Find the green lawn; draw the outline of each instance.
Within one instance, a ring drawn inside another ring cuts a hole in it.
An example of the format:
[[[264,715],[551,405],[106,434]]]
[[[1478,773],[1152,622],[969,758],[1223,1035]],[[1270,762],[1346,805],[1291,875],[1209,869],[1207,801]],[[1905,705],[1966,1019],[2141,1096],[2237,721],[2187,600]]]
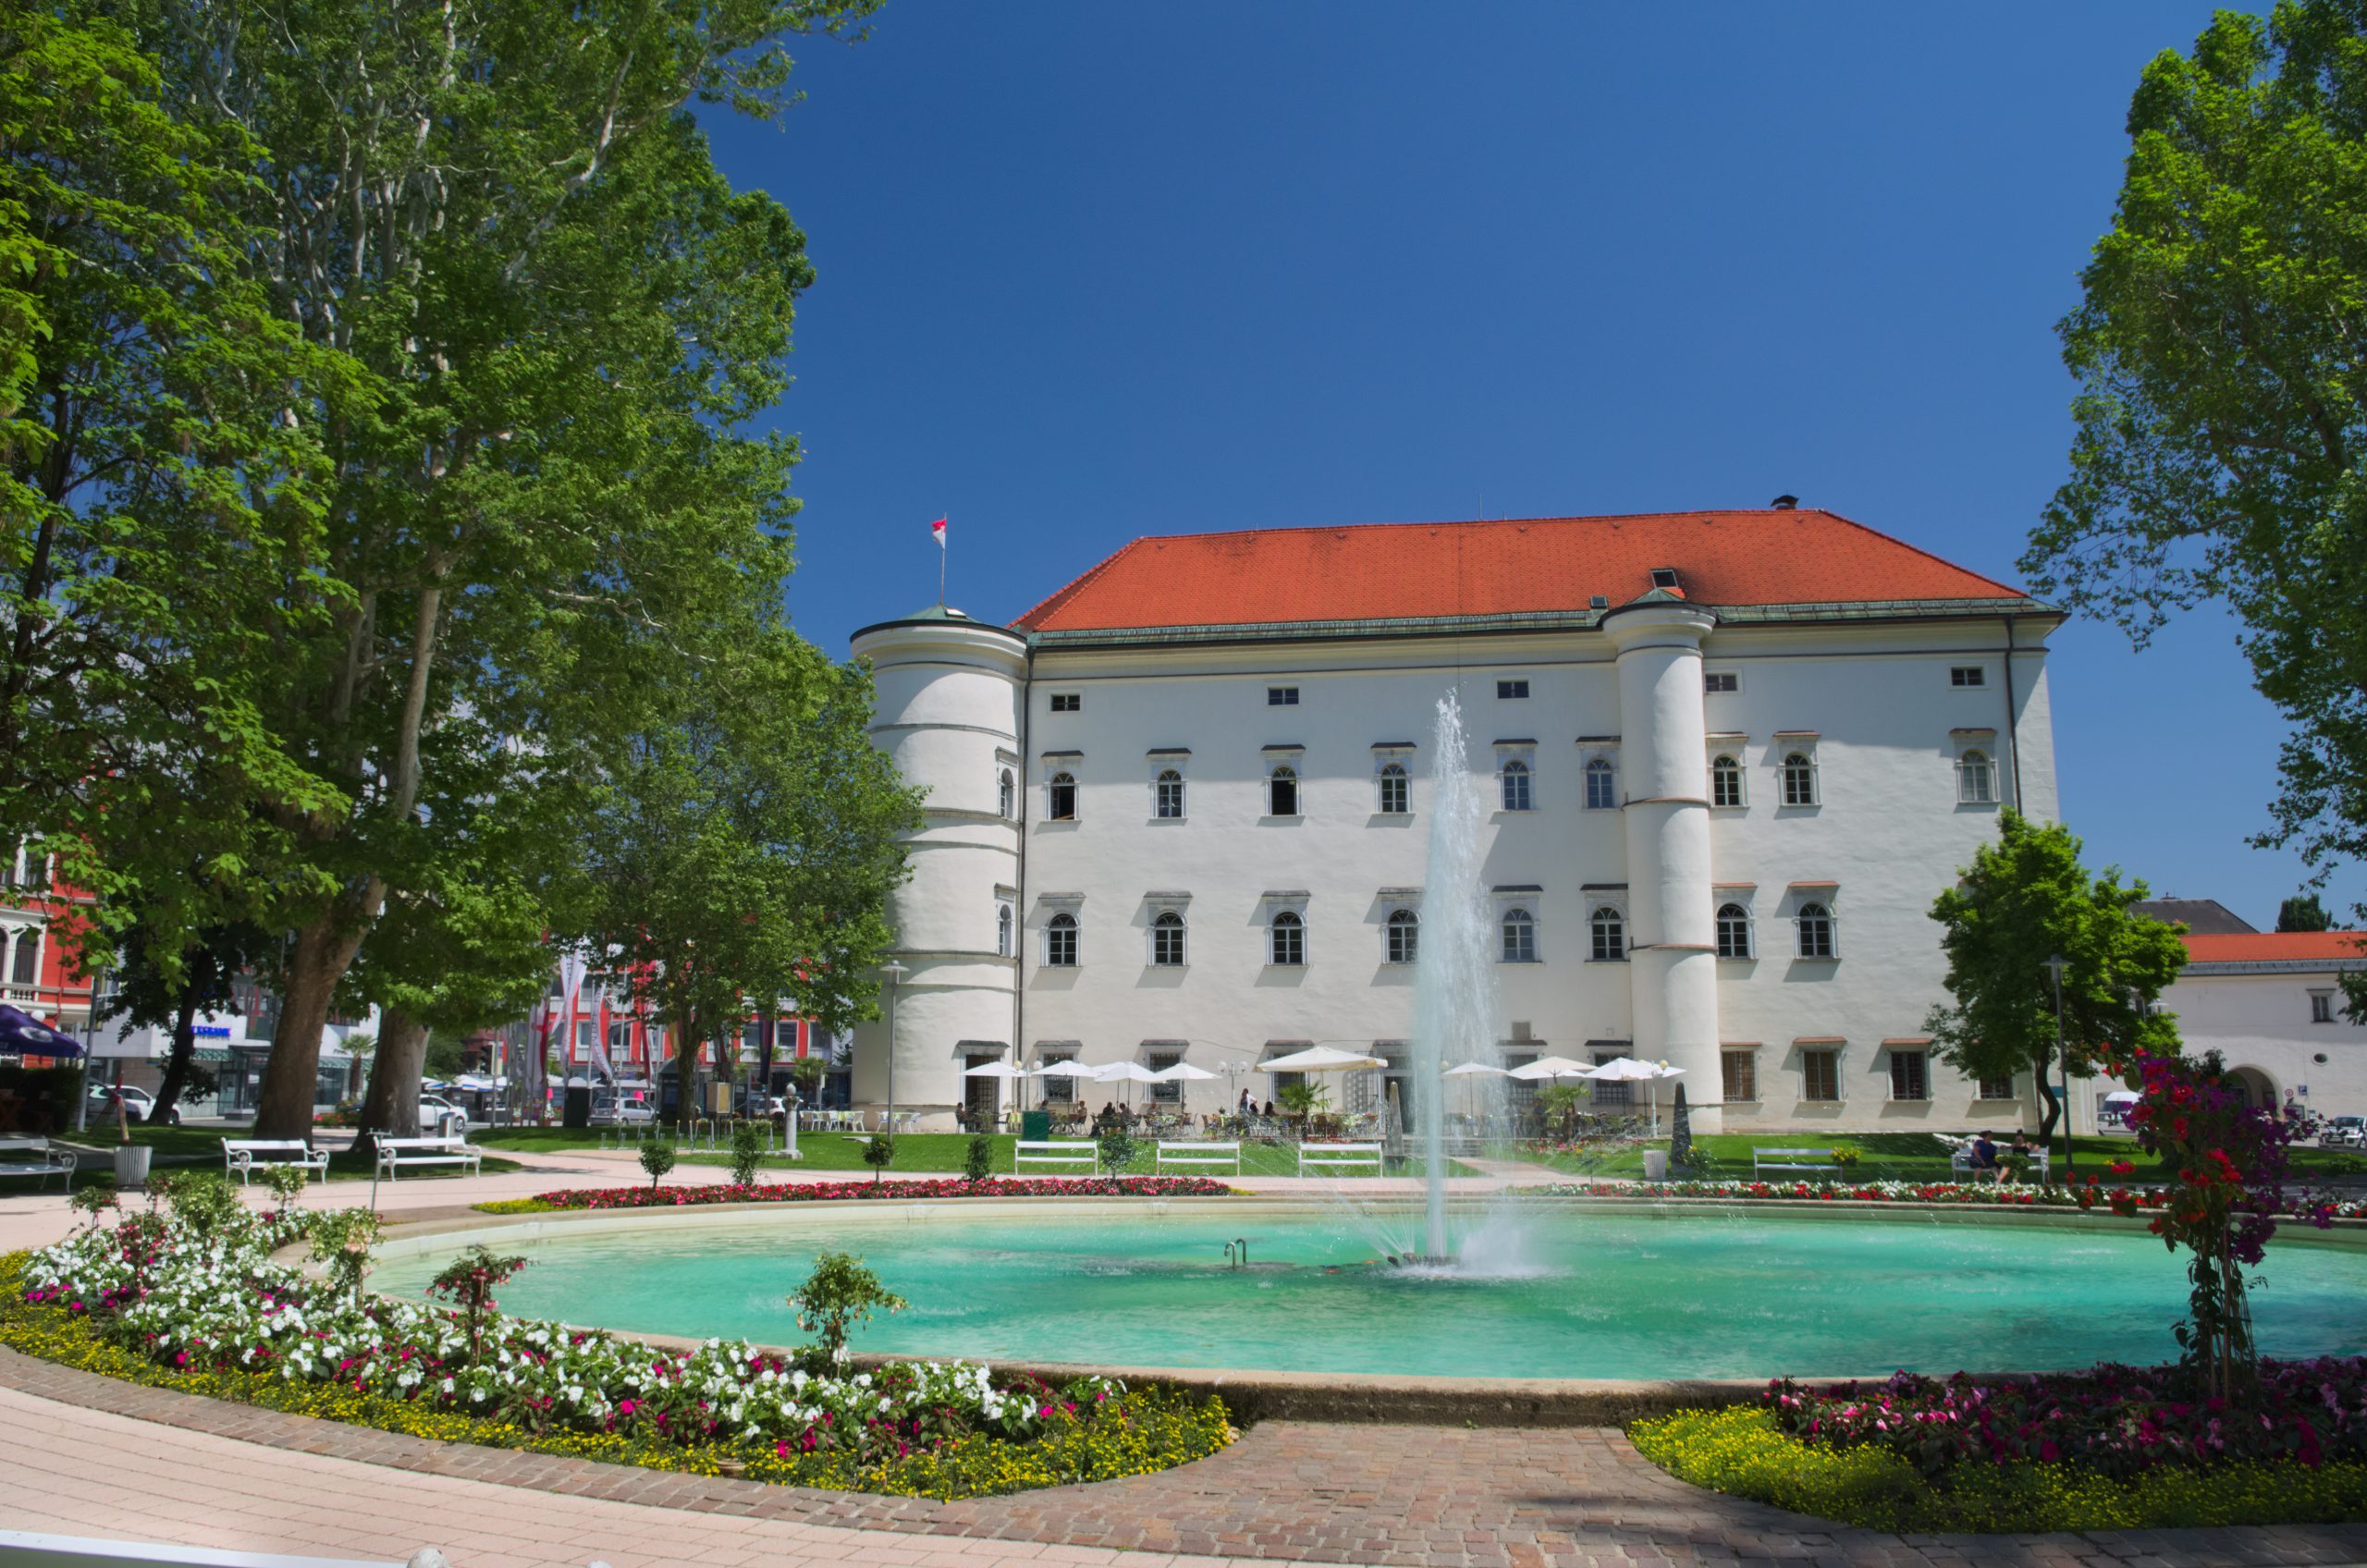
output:
[[[1713,1162],[1706,1179],[1750,1179],[1753,1148],[1823,1147],[1846,1143],[1861,1150],[1863,1158],[1849,1178],[1859,1181],[1946,1181],[1953,1175],[1948,1149],[1929,1133],[1834,1133],[1821,1136],[1772,1133],[1705,1134],[1694,1140]],[[1644,1149],[1667,1147],[1665,1139],[1657,1143],[1623,1145],[1598,1152],[1559,1153],[1533,1157],[1536,1162],[1576,1174],[1640,1177]],[[2127,1159],[2138,1167],[2133,1181],[2159,1180],[2155,1162],[2126,1137],[2083,1136],[2072,1140],[2077,1170],[2105,1175],[2111,1162]],[[2296,1146],[2291,1152],[2292,1170],[2301,1178],[2367,1175],[2367,1153]],[[2059,1167],[2061,1148],[2059,1138],[2053,1146]]]
[[[891,1170],[900,1172],[959,1174],[964,1168],[970,1136],[959,1133],[907,1133],[895,1139],[896,1158]],[[866,1140],[845,1133],[800,1133],[800,1160],[767,1159],[767,1168],[868,1173],[862,1158]],[[485,1132],[474,1140],[485,1146],[553,1153],[600,1146],[600,1133],[551,1128],[520,1128]],[[1242,1173],[1245,1175],[1295,1175],[1295,1156],[1289,1148],[1244,1142]],[[993,1135],[995,1173],[1013,1175],[1013,1136]],[[684,1163],[728,1165],[728,1153],[684,1150],[680,1157]],[[1143,1144],[1127,1170],[1134,1174],[1153,1174],[1154,1151]],[[1083,1174],[1083,1167],[1029,1165],[1027,1175]],[[1211,1174],[1207,1167],[1173,1167],[1168,1174]],[[1449,1174],[1468,1175],[1477,1173],[1456,1163]]]

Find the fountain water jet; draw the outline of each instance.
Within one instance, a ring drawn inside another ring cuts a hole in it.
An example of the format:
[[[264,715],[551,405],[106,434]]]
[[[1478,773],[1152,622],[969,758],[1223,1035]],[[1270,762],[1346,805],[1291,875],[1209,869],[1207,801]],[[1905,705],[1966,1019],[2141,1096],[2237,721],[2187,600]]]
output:
[[[1501,1033],[1492,911],[1482,884],[1480,836],[1485,804],[1470,769],[1459,700],[1452,691],[1437,703],[1430,823],[1417,954],[1416,1009],[1411,1072],[1419,1144],[1425,1161],[1425,1256],[1436,1262],[1449,1259],[1445,1210],[1444,1068],[1468,1061],[1492,1061]]]

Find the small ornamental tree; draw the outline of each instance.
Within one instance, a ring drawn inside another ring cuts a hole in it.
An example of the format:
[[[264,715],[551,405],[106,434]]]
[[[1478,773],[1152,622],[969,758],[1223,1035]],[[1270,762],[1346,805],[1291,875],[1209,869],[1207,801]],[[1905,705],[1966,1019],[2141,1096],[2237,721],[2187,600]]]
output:
[[[2214,1052],[2198,1060],[2137,1052],[2129,1069],[2142,1097],[2128,1117],[2140,1147],[2157,1156],[2173,1182],[2167,1206],[2150,1219],[2149,1227],[2172,1250],[2189,1250],[2189,1319],[2176,1329],[2188,1366],[2206,1396],[2238,1401],[2252,1393],[2257,1384],[2257,1359],[2246,1296],[2245,1267],[2257,1267],[2287,1201],[2284,1187],[2293,1128],[2267,1107],[2253,1106]],[[2108,1199],[2115,1211],[2133,1218],[2139,1211],[2135,1194],[2120,1187]],[[2331,1224],[2330,1208],[2305,1206],[2302,1215],[2322,1229]],[[2116,1176],[2132,1175],[2135,1166],[2125,1159],[2112,1166]],[[2096,1178],[2091,1175],[2081,1202],[2091,1203]]]
[[[993,1140],[988,1134],[979,1133],[972,1136],[966,1147],[964,1166],[964,1178],[973,1182],[984,1182],[993,1173]]]
[[[481,1243],[469,1247],[426,1286],[428,1293],[442,1296],[453,1302],[461,1314],[468,1337],[472,1365],[481,1361],[484,1329],[497,1315],[497,1304],[492,1292],[526,1266],[528,1259],[520,1256],[497,1256]]]
[[[875,1134],[865,1145],[863,1155],[864,1163],[873,1169],[875,1184],[878,1182],[885,1170],[891,1166],[895,1156],[895,1139],[885,1132]]]
[[[753,1185],[765,1150],[765,1131],[753,1121],[742,1121],[734,1127],[731,1138],[731,1170],[734,1183],[741,1186]]]
[[[1136,1142],[1122,1123],[1113,1122],[1098,1139],[1099,1156],[1103,1170],[1113,1177],[1124,1174],[1135,1157],[1137,1150]]]
[[[358,1303],[371,1261],[371,1249],[381,1233],[382,1224],[377,1213],[365,1208],[351,1208],[316,1216],[312,1222],[311,1259],[325,1266],[334,1291]]]
[[[847,1359],[846,1342],[851,1329],[868,1321],[875,1309],[894,1313],[907,1306],[905,1299],[885,1289],[875,1273],[855,1256],[827,1251],[817,1256],[810,1278],[788,1298],[802,1329],[815,1336],[827,1362],[839,1365]]]
[[[661,1178],[675,1167],[677,1157],[675,1148],[670,1145],[654,1139],[644,1144],[639,1152],[639,1163],[651,1179],[651,1190],[655,1191]]]

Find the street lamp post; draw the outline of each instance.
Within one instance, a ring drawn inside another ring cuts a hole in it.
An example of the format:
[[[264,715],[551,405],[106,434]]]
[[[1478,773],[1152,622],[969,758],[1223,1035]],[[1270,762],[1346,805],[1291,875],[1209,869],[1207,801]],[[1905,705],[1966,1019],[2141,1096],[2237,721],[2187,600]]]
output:
[[[895,1065],[896,1060],[895,1012],[897,997],[901,982],[909,970],[900,962],[892,959],[881,967],[881,973],[887,977],[889,988],[887,1013],[888,1043],[887,1110],[882,1131],[892,1133],[895,1115]]]
[[[2065,1151],[2064,1168],[2067,1186],[2071,1184],[2074,1174],[2070,1097],[2068,1086],[2067,1049],[2064,1038],[2062,987],[2063,977],[2067,965],[2060,953],[2050,955],[2044,965],[2053,982],[2054,1000],[2061,1109]]]

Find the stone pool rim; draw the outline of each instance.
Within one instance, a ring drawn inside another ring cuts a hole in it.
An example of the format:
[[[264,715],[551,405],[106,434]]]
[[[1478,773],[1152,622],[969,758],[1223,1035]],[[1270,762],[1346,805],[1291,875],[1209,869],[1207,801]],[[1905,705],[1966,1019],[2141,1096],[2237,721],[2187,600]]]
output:
[[[994,1369],[1061,1380],[1095,1374],[1222,1398],[1238,1421],[1291,1420],[1393,1425],[1507,1427],[1622,1427],[1634,1419],[1684,1409],[1755,1403],[1772,1378],[1788,1376],[1804,1382],[1879,1381],[1894,1368],[1828,1372],[1774,1372],[1750,1378],[1488,1378],[1444,1376],[1131,1366],[997,1359]],[[1076,1215],[1139,1213],[1145,1207],[1311,1214],[1331,1212],[1332,1205],[1311,1194],[1236,1194],[1207,1196],[841,1199],[453,1216],[391,1225],[375,1251],[380,1261],[484,1241],[537,1240],[569,1232],[639,1231],[667,1225],[704,1228],[766,1219],[822,1221],[852,1213],[890,1219],[1043,1217],[1048,1207]],[[1928,1218],[1936,1223],[2100,1231],[2125,1230],[2140,1222],[2105,1212],[2059,1208],[1858,1200],[1526,1196],[1521,1201],[1605,1212],[1667,1216],[1702,1210],[1765,1212],[1789,1219]],[[2288,1219],[2274,1243],[2367,1250],[2367,1220],[2336,1220],[2328,1231]],[[616,1338],[672,1349],[693,1349],[705,1339],[603,1328]],[[925,1352],[855,1354],[860,1366],[932,1359]],[[2045,1372],[1965,1368],[1986,1380],[2022,1379]],[[275,1255],[282,1262],[302,1263],[304,1243]],[[758,1349],[783,1354],[793,1348],[751,1341]],[[1485,1199],[1466,1199],[1457,1207],[1485,1207]]]

